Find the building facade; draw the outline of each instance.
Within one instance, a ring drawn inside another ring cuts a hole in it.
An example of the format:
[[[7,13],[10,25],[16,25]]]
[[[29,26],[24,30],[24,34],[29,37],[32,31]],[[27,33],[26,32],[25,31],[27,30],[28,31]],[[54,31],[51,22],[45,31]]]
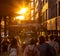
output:
[[[31,4],[30,2],[31,6],[30,5],[31,10],[31,20],[35,20],[34,21],[38,19],[38,9],[37,9],[39,5],[38,2],[38,0],[31,0]]]
[[[60,0],[40,0],[40,4],[43,4],[39,6],[41,6],[40,11],[40,15],[38,16],[40,16],[39,20],[40,18],[40,23],[42,27],[42,32],[44,32],[48,34],[49,36],[51,34],[58,35],[56,34],[60,35],[60,23],[59,25],[60,17],[60,11],[59,13],[60,9],[60,6],[59,8],[60,4]]]

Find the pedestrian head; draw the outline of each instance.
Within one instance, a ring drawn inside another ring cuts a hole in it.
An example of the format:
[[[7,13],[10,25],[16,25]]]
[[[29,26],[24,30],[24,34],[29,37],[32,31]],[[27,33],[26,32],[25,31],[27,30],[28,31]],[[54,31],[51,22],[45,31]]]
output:
[[[35,40],[32,38],[31,37],[30,42],[31,45],[35,44]]]
[[[17,40],[16,39],[12,39],[11,43],[11,47],[17,47]]]
[[[50,40],[55,40],[55,36],[51,35],[50,38]]]
[[[39,38],[39,42],[40,44],[45,43],[45,37],[44,36],[40,36]]]

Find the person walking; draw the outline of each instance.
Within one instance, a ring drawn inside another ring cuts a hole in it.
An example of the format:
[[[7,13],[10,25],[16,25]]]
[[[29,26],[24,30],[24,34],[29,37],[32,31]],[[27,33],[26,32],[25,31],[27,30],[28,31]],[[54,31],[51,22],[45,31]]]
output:
[[[9,56],[19,56],[19,47],[16,39],[12,39],[9,49]]]
[[[57,41],[54,40],[56,39],[54,35],[51,35],[49,38],[48,44],[53,47],[54,47],[55,51],[56,51],[56,55],[58,55],[59,51],[59,45]]]
[[[55,56],[55,51],[47,42],[46,44],[45,37],[44,36],[40,36],[39,39],[39,44],[37,45],[37,49],[38,48],[40,52],[40,56]]]
[[[26,46],[25,50],[24,51],[23,56],[40,56],[40,53],[35,44],[35,42],[33,38],[30,39],[30,44]]]

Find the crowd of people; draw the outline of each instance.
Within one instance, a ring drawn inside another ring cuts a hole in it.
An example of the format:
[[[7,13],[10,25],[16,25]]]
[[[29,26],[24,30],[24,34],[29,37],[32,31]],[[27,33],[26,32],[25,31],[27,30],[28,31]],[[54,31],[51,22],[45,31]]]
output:
[[[59,56],[60,52],[60,44],[59,40],[60,42],[59,38],[56,40],[57,37],[53,35],[50,36],[49,35],[47,40],[46,41],[46,37],[42,36],[40,36],[35,39],[33,38],[35,37],[31,37],[30,40],[29,44],[26,44],[22,45],[24,44],[19,45],[17,39],[14,38],[9,41],[6,40],[8,39],[3,39],[5,40],[1,41],[0,46],[0,56]]]

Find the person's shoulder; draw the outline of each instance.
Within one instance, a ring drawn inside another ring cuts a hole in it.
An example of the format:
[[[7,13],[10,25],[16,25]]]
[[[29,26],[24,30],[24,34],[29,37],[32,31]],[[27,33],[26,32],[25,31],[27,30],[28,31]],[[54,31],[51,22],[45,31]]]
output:
[[[55,44],[58,44],[57,40],[56,42],[55,40]]]
[[[45,46],[45,48],[48,47],[48,43],[45,43],[37,45],[37,48],[41,49],[39,48],[43,49]]]
[[[30,48],[30,45],[28,45],[24,48],[26,49]]]
[[[59,46],[58,42],[55,42],[55,46],[58,46],[59,48]]]
[[[28,45],[25,47],[30,47],[30,45]]]

